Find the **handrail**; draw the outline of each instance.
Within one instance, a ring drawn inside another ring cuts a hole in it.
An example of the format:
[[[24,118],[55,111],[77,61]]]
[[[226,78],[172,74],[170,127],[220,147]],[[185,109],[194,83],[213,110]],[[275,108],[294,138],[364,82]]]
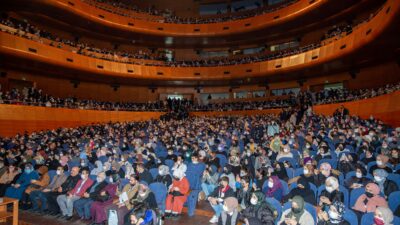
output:
[[[331,0],[301,0],[279,10],[264,14],[248,18],[237,20],[218,23],[196,24],[161,23],[158,21],[146,21],[142,19],[128,17],[119,15],[100,9],[78,0],[32,0],[29,4],[33,7],[41,5],[62,10],[81,18],[87,20],[109,27],[116,28],[128,32],[133,32],[159,36],[178,37],[200,37],[223,36],[254,31],[284,23],[297,17],[313,11],[330,1]],[[18,2],[23,0],[14,0]]]
[[[164,80],[222,80],[266,76],[290,71],[320,64],[342,57],[370,43],[385,30],[396,17],[400,9],[400,2],[393,0],[388,0],[383,7],[384,10],[380,10],[373,19],[368,22],[361,24],[348,35],[318,48],[295,55],[277,59],[253,63],[235,65],[211,67],[177,67],[134,65],[95,59],[54,48],[32,41],[6,34],[0,34],[0,53],[17,57],[41,62],[62,67],[96,74],[129,78]]]

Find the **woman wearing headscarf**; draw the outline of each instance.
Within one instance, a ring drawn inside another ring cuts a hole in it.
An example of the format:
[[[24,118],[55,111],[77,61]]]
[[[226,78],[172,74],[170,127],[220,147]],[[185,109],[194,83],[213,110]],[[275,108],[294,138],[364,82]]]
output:
[[[381,154],[376,157],[376,165],[370,167],[369,172],[371,174],[372,174],[374,170],[379,169],[383,169],[388,172],[386,173],[391,173],[394,171],[387,165],[389,158],[390,157]]]
[[[155,180],[153,181],[156,182],[162,183],[168,188],[172,183],[172,178],[169,171],[169,167],[165,165],[160,165],[158,168],[158,174]]]
[[[112,205],[114,197],[116,196],[117,189],[118,185],[117,182],[113,183],[111,182],[106,186],[100,194],[103,197],[97,201],[94,201],[91,206],[90,211],[91,218],[94,224],[100,224],[105,223],[103,222],[107,220],[107,213],[106,208],[111,205]],[[116,182],[118,179],[115,179]]]
[[[274,163],[274,169],[275,167],[273,174],[274,175],[278,176],[279,178],[279,179],[283,180],[287,182],[289,178],[288,177],[286,170],[286,169],[283,162],[278,162]]]
[[[397,185],[396,183],[392,181],[387,179],[388,174],[385,170],[381,169],[375,169],[373,173],[374,177],[374,181],[379,187],[381,191],[385,196],[385,198],[389,198],[387,197],[393,192],[397,191],[398,189]]]
[[[220,216],[218,221],[218,225],[237,225],[239,221],[238,203],[238,200],[234,197],[229,197],[224,200],[223,210]]]
[[[283,198],[283,202],[286,202],[290,200],[295,196],[300,195],[304,198],[304,201],[310,203],[310,204],[315,206],[316,204],[315,195],[314,193],[310,188],[309,182],[304,178],[302,176],[297,182],[297,187],[293,189]]]
[[[379,207],[375,210],[374,215],[374,220],[373,220],[375,225],[393,225],[393,221],[394,217],[393,213],[390,208],[386,207]]]
[[[132,208],[129,213],[126,214],[124,218],[125,224],[125,225],[129,225],[130,223],[130,214],[140,208],[145,208],[155,210],[158,206],[155,197],[154,193],[152,192],[146,184],[141,183],[139,187],[139,189],[135,196],[131,199],[130,200],[132,207]]]
[[[281,182],[277,176],[270,176],[268,180],[268,189],[266,193],[267,198],[268,197],[272,197],[278,200],[279,201],[281,201],[283,194],[283,187]]]
[[[277,223],[280,225],[297,225],[295,224],[302,225],[315,225],[315,222],[312,216],[309,212],[305,210],[305,204],[304,199],[300,196],[296,196],[292,198],[291,208],[284,211],[279,222]]]
[[[318,214],[318,224],[316,225],[349,225],[349,221],[348,223],[343,217],[345,212],[345,206],[342,202],[336,201],[330,206],[328,212],[323,211],[321,210]]]
[[[367,175],[367,171],[366,170],[362,165],[358,164],[356,164],[355,167],[356,168],[355,171],[356,172],[355,176],[353,176],[349,178],[344,181],[344,186],[348,188],[350,190],[358,188],[363,187],[372,180],[368,179],[370,178],[364,177]]]
[[[167,197],[166,202],[166,211],[165,209],[166,216],[178,217],[181,213],[183,208],[183,205],[186,201],[187,197],[189,193],[189,187],[190,189],[189,183],[186,177],[185,178],[185,173],[181,170],[175,170],[173,173],[174,180],[173,180],[172,184],[169,188]]]
[[[351,171],[353,171],[355,170],[355,166],[358,159],[357,154],[353,153],[346,153],[342,154],[339,161],[338,170],[345,174]]]
[[[319,204],[323,210],[327,211],[332,203],[336,201],[343,202],[344,202],[344,194],[340,191],[339,190],[339,183],[337,178],[331,176],[326,179],[325,184],[325,190],[322,190],[321,195],[320,193],[319,200],[320,198]]]
[[[262,192],[258,191],[257,191],[252,194],[251,199],[250,201],[251,205],[242,211],[241,214],[242,219],[247,223],[245,224],[254,225],[273,225],[274,223],[275,217],[277,216],[277,212],[275,208],[274,208],[265,201],[265,196]]]
[[[380,190],[380,189],[378,185],[374,183],[370,183],[366,185],[365,189],[365,193],[360,196],[357,200],[354,207],[353,208],[359,218],[361,218],[364,213],[373,212],[375,211],[377,207],[383,206],[384,207],[388,207],[388,204],[384,197],[379,196]]]
[[[95,175],[96,177],[98,173],[103,172],[103,165],[101,161],[97,160],[96,162],[95,160],[95,164],[93,169],[91,170],[90,175]]]
[[[31,207],[31,204],[29,196],[31,192],[37,190],[41,190],[45,188],[50,182],[50,178],[48,174],[48,169],[46,166],[42,166],[40,167],[39,167],[38,171],[40,178],[36,180],[31,180],[31,183],[27,188],[22,196],[21,203],[22,204],[24,209],[27,209]]]
[[[125,168],[124,173],[125,173],[125,177],[128,178],[130,177],[130,175],[134,174],[134,169],[132,165],[128,160],[129,159],[129,155],[125,153],[122,156],[121,154],[121,159],[120,164],[121,168],[123,167]]]

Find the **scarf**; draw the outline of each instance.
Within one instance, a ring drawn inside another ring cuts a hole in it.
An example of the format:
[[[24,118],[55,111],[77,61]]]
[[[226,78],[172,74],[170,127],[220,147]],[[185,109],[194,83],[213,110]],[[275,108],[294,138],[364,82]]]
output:
[[[300,196],[294,196],[292,199],[292,201],[297,203],[297,205],[299,208],[299,212],[297,213],[295,213],[291,210],[289,214],[289,218],[290,217],[294,216],[297,222],[299,222],[301,216],[303,215],[304,211],[304,199]]]
[[[233,211],[231,217],[231,224],[229,225],[236,225],[236,222],[238,217],[238,213],[237,211]],[[222,224],[224,225],[228,225],[230,224],[226,224],[227,218],[228,217],[228,213],[224,212],[222,213],[221,214]]]

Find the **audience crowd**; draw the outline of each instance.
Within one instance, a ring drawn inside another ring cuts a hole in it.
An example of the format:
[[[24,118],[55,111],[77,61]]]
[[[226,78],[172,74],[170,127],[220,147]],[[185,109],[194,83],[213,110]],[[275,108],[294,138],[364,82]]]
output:
[[[48,215],[69,221],[78,218],[92,224],[117,224],[154,225],[161,219],[178,219],[186,205],[189,216],[193,216],[197,201],[208,201],[214,214],[209,223],[228,225],[243,223],[249,225],[263,224],[300,225],[365,224],[373,220],[375,224],[398,224],[400,211],[399,190],[400,171],[399,164],[399,148],[400,128],[394,129],[371,116],[365,120],[350,115],[342,108],[333,116],[322,116],[296,108],[288,108],[278,115],[223,117],[190,117],[183,119],[155,120],[133,123],[118,123],[67,128],[21,134],[7,138],[0,138],[0,195],[20,199],[20,209],[43,215]]]
[[[187,99],[177,100],[179,99],[167,99],[167,101],[160,101],[145,103],[121,102],[105,102],[93,100],[84,100],[73,97],[65,98],[57,98],[44,93],[41,89],[33,88],[26,88],[21,91],[17,89],[13,89],[3,92],[0,88],[0,104],[14,104],[63,108],[84,109],[104,110],[111,111],[165,111],[170,113],[162,118],[164,119],[175,118],[175,119],[188,117],[188,111],[222,111],[245,110],[258,110],[276,108],[283,108],[300,105],[307,106],[352,101],[370,98],[400,90],[400,83],[396,84],[391,84],[378,88],[353,90],[345,89],[327,89],[316,92],[307,91],[296,94],[291,92],[287,93],[288,97],[285,98],[266,101],[245,101],[237,102],[217,103],[199,104]]]
[[[11,18],[1,19],[0,24],[16,29],[15,31],[1,27],[2,31],[44,43],[45,40],[48,40],[47,44],[59,48],[66,46],[71,47],[65,49],[75,53],[91,57],[110,61],[151,66],[184,67],[210,67],[236,65],[253,63],[271,60],[285,57],[302,53],[322,46],[324,42],[315,43],[303,46],[276,51],[265,51],[258,53],[245,55],[225,57],[213,57],[195,60],[176,60],[172,58],[167,58],[164,53],[151,53],[154,51],[142,49],[135,52],[119,51],[94,47],[93,45],[79,42],[79,37],[74,40],[68,40],[42,30],[30,24],[26,21],[22,21]],[[339,38],[351,33],[352,27],[348,25],[343,27],[339,26],[331,28],[324,36],[322,40],[335,36]]]
[[[188,24],[200,24],[219,23],[228,21],[244,19],[265,14],[270,13],[289,6],[299,1],[297,0],[289,0],[279,4],[270,6],[263,7],[261,5],[255,9],[241,11],[228,13],[218,13],[218,15],[213,16],[191,17],[182,17],[175,15],[173,11],[168,9],[161,10],[154,7],[150,7],[146,9],[141,9],[133,4],[127,4],[127,2],[120,1],[104,0],[83,0],[83,2],[106,11],[119,15],[132,18],[137,19],[152,21],[163,23]],[[140,16],[136,13],[142,13],[150,15],[148,16]]]

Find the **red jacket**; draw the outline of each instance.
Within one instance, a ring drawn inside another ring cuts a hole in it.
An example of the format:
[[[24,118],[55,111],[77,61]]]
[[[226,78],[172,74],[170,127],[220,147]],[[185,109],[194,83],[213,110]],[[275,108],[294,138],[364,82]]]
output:
[[[82,197],[84,193],[85,193],[87,189],[91,187],[94,182],[89,178],[88,178],[81,188],[77,194],[76,192],[81,185],[81,184],[83,181],[84,180],[80,179],[73,189],[69,192],[67,193],[74,195]]]

